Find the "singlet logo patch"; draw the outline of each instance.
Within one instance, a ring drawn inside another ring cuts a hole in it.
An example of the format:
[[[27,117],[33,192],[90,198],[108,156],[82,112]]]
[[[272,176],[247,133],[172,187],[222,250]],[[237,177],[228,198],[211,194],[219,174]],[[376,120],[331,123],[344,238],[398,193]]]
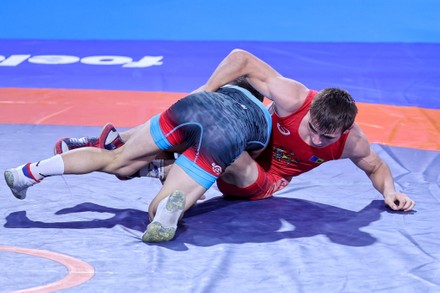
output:
[[[290,131],[281,125],[279,124],[281,123],[277,123],[277,127],[281,134],[282,134],[286,136],[290,135]]]
[[[308,160],[317,164],[321,164],[321,163],[325,162],[325,160],[318,157],[314,155]]]
[[[289,165],[292,163],[296,163],[296,164],[300,162],[298,159],[294,158],[294,153],[290,151],[290,152],[285,150],[283,147],[274,147],[273,150],[273,158],[276,160],[281,162],[282,161]]]
[[[222,169],[221,166],[217,165],[214,163],[212,163],[212,168],[213,172],[219,175],[222,173]]]

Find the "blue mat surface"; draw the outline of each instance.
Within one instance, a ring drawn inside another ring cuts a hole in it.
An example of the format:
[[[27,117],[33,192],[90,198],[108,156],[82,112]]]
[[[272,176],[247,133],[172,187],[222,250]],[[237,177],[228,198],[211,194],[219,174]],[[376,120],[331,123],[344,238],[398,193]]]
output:
[[[375,149],[389,164],[395,176],[398,188],[412,195],[418,203],[415,213],[392,212],[384,207],[381,197],[370,185],[365,175],[346,160],[329,163],[311,172],[300,176],[274,198],[255,202],[223,200],[215,187],[209,191],[207,200],[200,203],[186,214],[175,240],[162,244],[144,244],[139,240],[147,224],[147,206],[161,186],[153,179],[138,179],[122,182],[110,175],[96,174],[52,178],[30,190],[25,201],[17,201],[2,187],[1,245],[33,248],[58,252],[81,259],[94,267],[95,275],[91,280],[65,292],[88,292],[93,291],[116,292],[127,290],[134,292],[154,291],[161,292],[222,292],[229,290],[242,292],[275,290],[281,292],[414,292],[435,292],[440,288],[439,277],[440,272],[438,247],[440,231],[437,210],[440,200],[438,167],[440,163],[440,153],[400,148],[392,148],[375,145]],[[63,135],[95,134],[100,128],[21,125],[1,125],[0,130],[8,139],[0,141],[4,157],[0,165],[3,169],[26,160],[32,160],[51,155],[51,143]],[[3,268],[1,280],[3,292],[40,285],[59,279],[66,273],[65,267],[36,256],[28,257],[0,250]],[[25,267],[27,273],[21,275],[19,283],[15,275]]]
[[[265,60],[284,75],[300,81],[309,87],[319,89],[332,86],[344,88],[350,91],[358,102],[422,107],[436,109],[440,109],[440,89],[436,84],[440,77],[440,44],[372,43],[328,43],[254,42],[134,41],[49,41],[5,40],[0,42],[0,53],[8,57],[0,68],[1,87],[37,88],[101,89],[175,92],[189,92],[203,84],[223,58],[234,48],[246,49]]]

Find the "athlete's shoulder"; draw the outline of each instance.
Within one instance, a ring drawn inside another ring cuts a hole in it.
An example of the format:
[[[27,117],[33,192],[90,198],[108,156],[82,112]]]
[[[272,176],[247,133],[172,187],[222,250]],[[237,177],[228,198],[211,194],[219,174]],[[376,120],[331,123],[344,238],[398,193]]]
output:
[[[351,159],[362,158],[369,155],[370,149],[370,144],[367,137],[356,123],[354,123],[351,129],[347,130],[349,131],[341,158],[349,158]]]
[[[271,87],[271,93],[272,99],[275,103],[277,113],[281,116],[286,116],[297,111],[304,103],[309,95],[310,91],[306,86],[299,82],[295,80],[283,77],[279,77],[276,81],[274,81]]]

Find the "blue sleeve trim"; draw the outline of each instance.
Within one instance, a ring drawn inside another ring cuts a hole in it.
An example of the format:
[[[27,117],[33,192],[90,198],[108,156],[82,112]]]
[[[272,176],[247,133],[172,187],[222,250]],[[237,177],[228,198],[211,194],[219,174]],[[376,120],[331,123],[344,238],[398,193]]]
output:
[[[161,129],[159,124],[159,120],[160,114],[158,114],[150,119],[150,132],[155,143],[160,149],[164,150],[169,149],[172,145],[168,140],[166,136],[163,133]]]
[[[175,160],[175,164],[176,164],[182,168],[189,176],[199,184],[205,188],[208,189],[213,185],[217,178],[217,177],[209,173],[204,170],[199,166],[183,155],[180,155],[176,161]]]

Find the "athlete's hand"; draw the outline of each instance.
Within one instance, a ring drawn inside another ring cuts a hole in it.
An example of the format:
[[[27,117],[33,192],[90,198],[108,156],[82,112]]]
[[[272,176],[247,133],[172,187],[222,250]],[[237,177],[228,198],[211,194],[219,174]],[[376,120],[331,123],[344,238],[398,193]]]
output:
[[[386,194],[384,198],[385,204],[389,206],[392,210],[399,211],[403,210],[407,212],[412,210],[413,209],[415,205],[415,201],[405,194],[398,192],[391,192],[393,193]]]

